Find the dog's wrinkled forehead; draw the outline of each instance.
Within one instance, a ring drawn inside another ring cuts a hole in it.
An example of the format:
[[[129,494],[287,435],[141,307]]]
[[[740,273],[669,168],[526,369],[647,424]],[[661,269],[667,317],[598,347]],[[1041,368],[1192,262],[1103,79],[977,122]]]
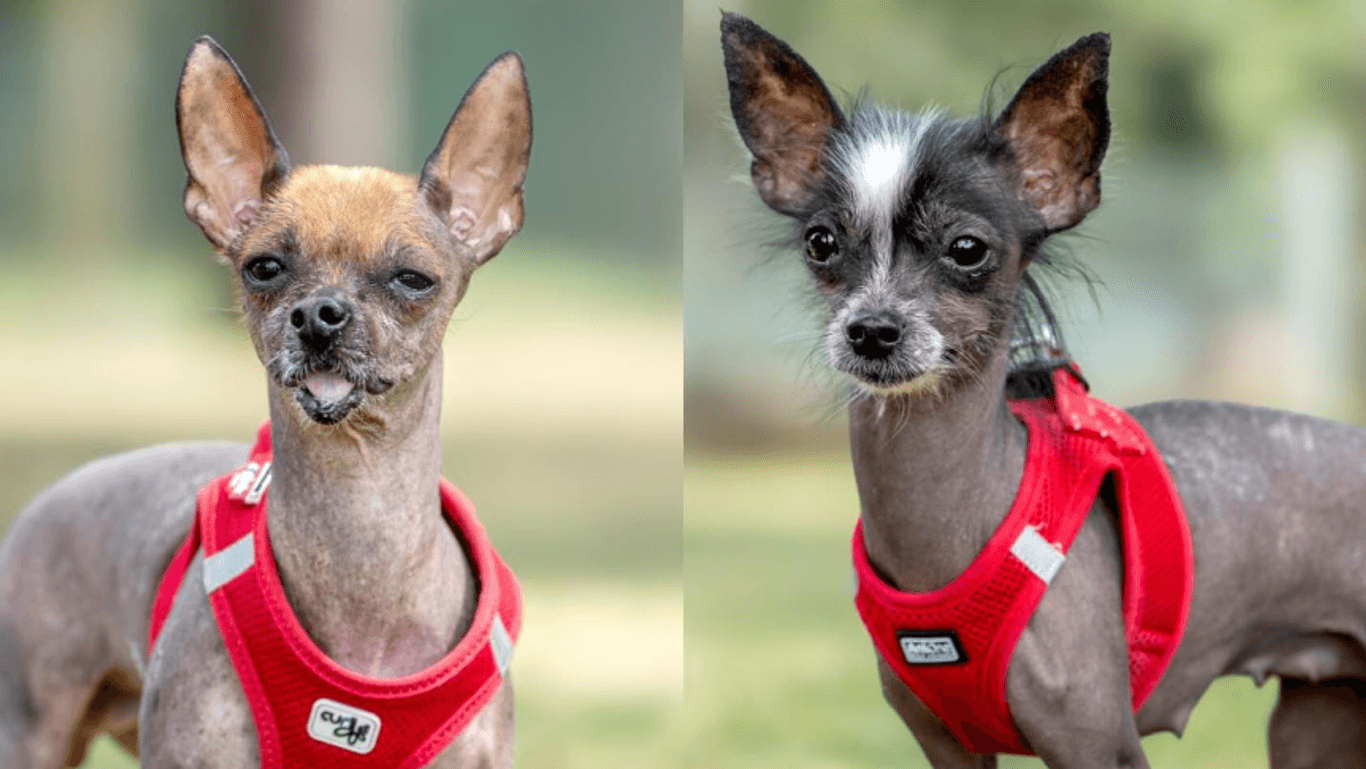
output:
[[[427,246],[435,250],[442,244],[432,242],[438,224],[421,214],[415,180],[411,177],[376,168],[352,168],[332,166],[309,166],[295,169],[266,208],[259,226],[245,237],[238,250],[247,255],[286,239],[301,252],[315,258],[361,264],[385,258],[398,246]]]
[[[854,115],[847,130],[838,132],[831,138],[829,166],[845,207],[855,223],[865,228],[888,224],[907,196],[909,184],[924,159],[923,144],[940,117],[934,110],[913,114],[864,109]]]
[[[845,128],[831,135],[826,166],[828,175],[823,204],[838,209],[846,226],[861,233],[890,235],[907,210],[932,198],[941,205],[968,209],[989,219],[1004,213],[983,194],[996,180],[989,172],[988,162],[992,148],[989,134],[978,121],[956,121],[937,109],[911,113],[869,107],[854,112]]]

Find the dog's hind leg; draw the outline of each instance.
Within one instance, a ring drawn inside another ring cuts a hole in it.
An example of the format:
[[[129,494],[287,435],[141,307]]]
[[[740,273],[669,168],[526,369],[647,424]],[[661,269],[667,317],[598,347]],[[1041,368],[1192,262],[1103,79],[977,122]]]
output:
[[[83,760],[90,741],[100,734],[107,732],[126,750],[133,756],[138,756],[137,733],[137,723],[141,686],[136,676],[124,670],[113,668],[102,677],[82,715],[73,729],[66,761],[66,766],[79,766]]]
[[[1282,678],[1278,703],[1272,714],[1269,726],[1269,755],[1271,769],[1358,769],[1366,765],[1366,681],[1351,679],[1338,679],[1316,684],[1301,680]]]
[[[0,769],[53,769],[81,765],[90,740],[102,731],[123,730],[135,722],[138,685],[136,674],[117,668],[107,640],[78,621],[69,621],[66,633],[37,638],[23,623],[39,624],[31,614],[12,611],[12,602],[0,607],[0,747]]]
[[[35,639],[24,624],[37,625],[39,621],[29,614],[13,611],[13,602],[0,602],[0,769],[55,769],[82,764],[89,742],[102,731],[119,732],[135,726],[140,685],[136,674],[115,664],[107,640],[78,622],[70,622],[67,633]]]
[[[84,757],[85,744],[77,745],[73,739],[73,728],[90,699],[91,686],[48,666],[33,667],[31,656],[19,653],[21,646],[12,613],[0,606],[0,769],[50,769],[78,765]]]
[[[30,720],[32,727],[19,754],[28,756],[29,764],[20,763],[16,766],[31,766],[35,769],[54,769],[79,766],[85,759],[90,741],[111,726],[110,716],[122,717],[131,713],[123,698],[111,699],[98,687],[92,693],[91,686],[73,686],[48,690]],[[136,700],[133,701],[131,715],[136,716]],[[120,723],[120,727],[126,729],[128,725]],[[10,766],[0,762],[0,768]]]
[[[77,766],[84,758],[86,744],[75,745],[72,727],[78,718],[85,699],[84,692],[74,690],[48,693],[41,703],[35,702],[24,687],[0,695],[4,702],[0,706],[0,769],[58,769],[69,766]]]
[[[38,718],[22,669],[21,657],[18,653],[12,626],[6,617],[0,616],[0,769],[29,769],[34,766],[28,741]]]

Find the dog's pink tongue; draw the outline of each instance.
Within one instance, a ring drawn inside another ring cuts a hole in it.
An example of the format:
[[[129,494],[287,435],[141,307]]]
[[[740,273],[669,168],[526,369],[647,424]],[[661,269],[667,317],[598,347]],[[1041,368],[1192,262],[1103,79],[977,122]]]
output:
[[[327,402],[339,402],[348,396],[354,387],[352,383],[340,376],[327,372],[315,372],[306,377],[303,383],[317,400]]]

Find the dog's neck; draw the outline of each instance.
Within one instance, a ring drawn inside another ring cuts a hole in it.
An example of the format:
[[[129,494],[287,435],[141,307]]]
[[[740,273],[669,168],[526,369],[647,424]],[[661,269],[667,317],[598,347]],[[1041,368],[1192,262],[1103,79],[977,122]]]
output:
[[[941,588],[962,572],[978,554],[1010,508],[1021,479],[1027,442],[1026,430],[1010,413],[1004,391],[1006,360],[1003,351],[990,360],[983,375],[937,399],[909,396],[857,398],[850,407],[851,453],[860,500],[865,542],[872,562],[899,589],[920,592]]]
[[[439,496],[440,461],[441,360],[439,354],[423,376],[388,393],[383,403],[332,428],[312,424],[293,402],[294,392],[271,386],[273,465],[267,520],[272,547],[289,600],[304,628],[330,658],[352,671],[380,677],[394,677],[416,672],[438,660],[468,628],[474,607],[475,585],[466,556],[441,511]]]

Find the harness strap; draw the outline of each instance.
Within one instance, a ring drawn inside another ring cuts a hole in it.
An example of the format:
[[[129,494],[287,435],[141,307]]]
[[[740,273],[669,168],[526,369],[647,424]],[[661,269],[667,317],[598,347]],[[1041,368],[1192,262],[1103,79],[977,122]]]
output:
[[[478,598],[468,631],[442,659],[424,671],[394,679],[380,679],[350,672],[327,657],[301,626],[287,600],[270,547],[265,511],[271,476],[269,423],[263,426],[247,465],[203,487],[197,495],[197,512],[189,533],[161,577],[149,624],[148,653],[154,648],[194,555],[203,551],[203,585],[255,722],[263,769],[292,769],[324,765],[338,769],[385,768],[418,769],[439,755],[499,691],[507,674],[521,622],[522,601],[518,581],[496,553],[474,515],[473,506],[455,487],[442,479],[440,486],[441,507],[466,545],[478,587]]]
[[[1124,572],[1122,617],[1128,644],[1132,706],[1136,712],[1157,685],[1180,644],[1193,592],[1194,558],[1189,529],[1178,492],[1158,451],[1136,419],[1088,394],[1078,372],[1066,366],[1054,371],[1054,397],[1012,401],[1009,407],[1029,431],[1025,470],[1010,510],[972,563],[947,585],[926,593],[905,592],[886,582],[869,561],[861,522],[855,526],[852,550],[856,581],[855,605],[877,651],[894,673],[968,749],[978,754],[1031,753],[1016,729],[1006,696],[1006,678],[1015,647],[1050,583],[1066,563],[1066,553],[1086,520],[1107,477],[1113,480],[1119,516]]]

